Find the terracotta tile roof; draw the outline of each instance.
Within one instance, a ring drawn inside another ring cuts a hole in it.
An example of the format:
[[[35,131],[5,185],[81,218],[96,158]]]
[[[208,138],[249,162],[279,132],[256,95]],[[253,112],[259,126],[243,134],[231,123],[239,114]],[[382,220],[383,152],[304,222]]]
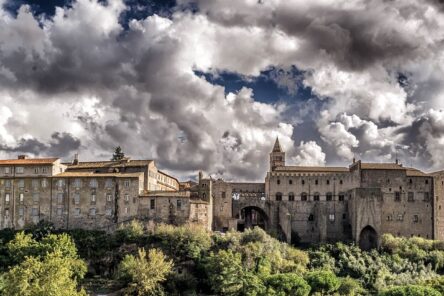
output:
[[[401,165],[394,163],[361,163],[361,169],[366,170],[406,170],[406,168]]]
[[[286,166],[284,167],[278,167],[274,170],[276,171],[283,172],[308,172],[317,173],[315,172],[324,173],[344,173],[349,172],[349,168],[343,167],[330,167],[310,166]]]
[[[132,178],[137,178],[144,174],[142,172],[136,173],[104,173],[84,172],[69,172],[65,171],[65,172],[55,175],[54,177],[101,177],[111,177]]]
[[[412,177],[416,176],[425,177],[431,177],[431,175],[414,168],[406,168],[406,175],[408,176],[412,176]]]
[[[58,160],[60,158],[30,158],[28,159],[14,159],[4,160],[0,160],[0,165],[34,165],[51,164]]]
[[[101,161],[83,162],[79,162],[79,163],[75,165],[70,163],[65,163],[68,167],[68,169],[92,169],[96,168],[125,167],[130,167],[145,166],[149,165],[152,161],[153,160],[131,160],[127,161]]]

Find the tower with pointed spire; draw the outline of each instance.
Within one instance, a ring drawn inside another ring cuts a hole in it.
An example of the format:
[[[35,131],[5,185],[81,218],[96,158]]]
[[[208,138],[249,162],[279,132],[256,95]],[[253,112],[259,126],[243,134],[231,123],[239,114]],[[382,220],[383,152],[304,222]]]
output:
[[[282,149],[279,142],[278,138],[277,137],[272,151],[270,154],[270,171],[274,171],[276,167],[280,167],[285,166],[285,153]]]

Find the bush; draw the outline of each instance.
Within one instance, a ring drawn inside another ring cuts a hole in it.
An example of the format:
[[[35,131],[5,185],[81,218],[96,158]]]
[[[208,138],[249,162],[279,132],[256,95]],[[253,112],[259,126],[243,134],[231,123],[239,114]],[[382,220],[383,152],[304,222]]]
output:
[[[289,273],[285,274],[277,274],[269,276],[265,281],[265,284],[267,288],[267,295],[277,295],[282,296],[286,295],[299,296],[305,296],[309,295],[311,288],[303,278],[295,274]]]
[[[318,292],[322,294],[331,293],[337,291],[340,285],[340,281],[333,272],[329,271],[314,271],[310,272],[306,275],[306,279],[311,288],[313,292]]]
[[[338,291],[339,295],[349,296],[362,295],[366,295],[366,292],[359,281],[349,277],[347,277],[341,279],[341,283],[339,288]]]
[[[430,287],[425,286],[413,285],[410,285],[406,286],[394,287],[380,293],[379,295],[382,296],[441,296],[442,294],[436,290]]]

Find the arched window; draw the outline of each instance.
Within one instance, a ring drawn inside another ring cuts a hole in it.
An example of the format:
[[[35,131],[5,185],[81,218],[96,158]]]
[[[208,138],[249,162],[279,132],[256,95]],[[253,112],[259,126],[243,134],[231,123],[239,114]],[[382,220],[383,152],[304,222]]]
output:
[[[301,192],[301,201],[307,201],[308,197],[307,193],[303,192],[302,194]]]
[[[295,199],[294,193],[292,192],[291,191],[288,195],[288,200],[290,201],[294,201]]]
[[[315,201],[319,201],[320,199],[320,194],[317,192],[313,194],[313,200]]]
[[[276,193],[276,197],[275,195],[276,201],[281,201],[282,199],[282,193],[281,194],[280,192]]]
[[[330,192],[329,191],[326,195],[326,200],[328,201],[332,201],[333,199],[333,194]]]

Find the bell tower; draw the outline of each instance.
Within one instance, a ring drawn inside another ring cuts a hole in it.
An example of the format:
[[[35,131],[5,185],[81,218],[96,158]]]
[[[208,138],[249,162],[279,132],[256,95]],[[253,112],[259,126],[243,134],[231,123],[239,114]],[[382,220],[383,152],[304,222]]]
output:
[[[280,167],[285,166],[285,151],[284,153],[280,145],[278,138],[277,137],[272,151],[270,154],[270,171],[274,171],[276,167]]]

